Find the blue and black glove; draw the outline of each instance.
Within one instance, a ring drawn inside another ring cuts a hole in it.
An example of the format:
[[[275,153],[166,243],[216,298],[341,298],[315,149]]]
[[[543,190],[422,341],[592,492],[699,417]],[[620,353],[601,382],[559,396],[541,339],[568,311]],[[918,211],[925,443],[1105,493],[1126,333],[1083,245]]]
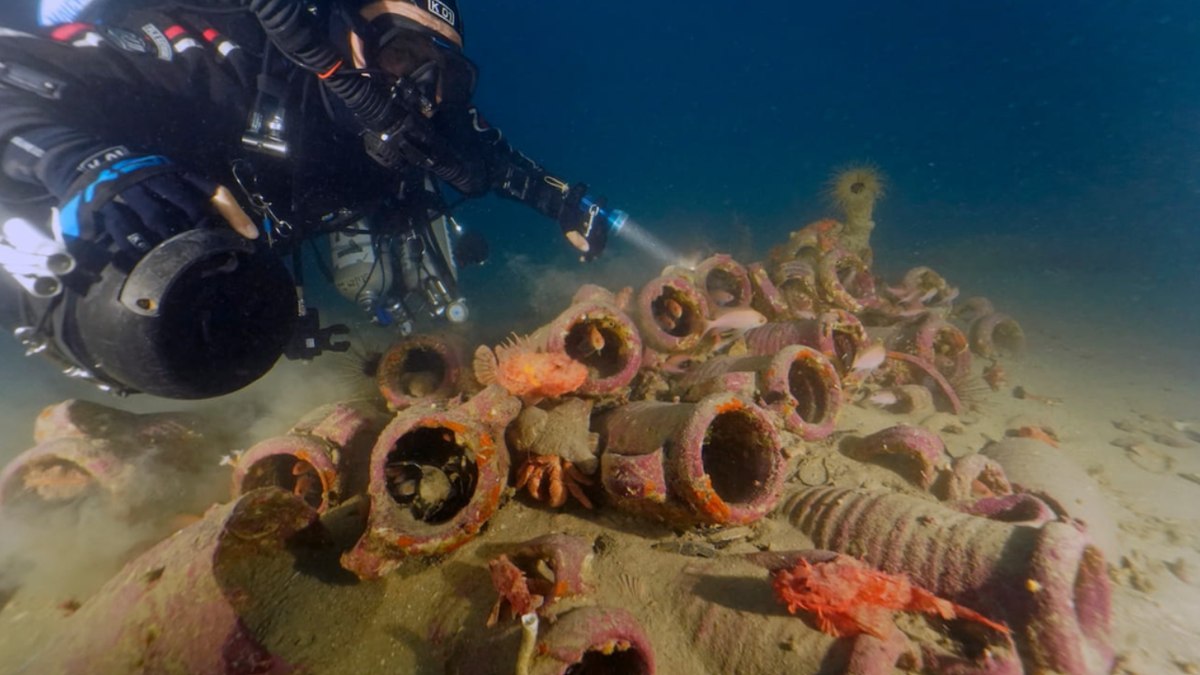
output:
[[[106,235],[119,250],[140,256],[171,236],[193,228],[217,225],[221,219],[212,202],[219,188],[216,182],[189,172],[160,155],[133,155],[120,148],[103,150],[102,159],[81,173],[62,196],[60,220],[64,237],[68,243],[74,239],[99,242]]]
[[[23,131],[11,139],[0,155],[0,164],[6,177],[42,186],[59,200],[61,229],[69,247],[77,241],[115,246],[118,251],[139,257],[165,239],[192,228],[218,225],[225,221],[246,238],[257,238],[257,230],[229,190],[206,178],[188,171],[160,155],[135,154],[123,146],[106,146],[84,133],[64,127],[50,125]]]

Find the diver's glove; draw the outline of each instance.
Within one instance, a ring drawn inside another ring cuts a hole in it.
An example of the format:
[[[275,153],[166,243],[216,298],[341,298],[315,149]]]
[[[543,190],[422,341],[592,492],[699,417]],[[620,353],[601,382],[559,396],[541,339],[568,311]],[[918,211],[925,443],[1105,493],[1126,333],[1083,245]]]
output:
[[[134,253],[136,258],[170,235],[225,219],[239,234],[254,239],[258,232],[229,191],[210,180],[191,173],[160,155],[137,155],[124,146],[107,144],[77,129],[50,124],[21,131],[0,148],[0,170],[6,178],[40,187],[59,199],[59,219],[67,247],[78,248],[94,243],[105,249],[111,243],[122,253]]]
[[[244,237],[257,238],[257,230],[228,190],[212,180],[190,172],[160,155],[134,155],[120,146],[92,155],[103,159],[90,162],[61,196],[60,219],[64,238],[69,245],[73,240],[100,241],[106,234],[119,250],[139,257],[161,242],[176,234],[197,227],[215,226],[226,220]]]
[[[569,188],[564,194],[562,204],[557,219],[563,234],[571,244],[583,254],[584,260],[593,260],[602,254],[606,246],[609,232],[614,225],[610,220],[610,212],[605,209],[606,200],[602,197],[598,198],[589,195],[587,184],[577,183]]]

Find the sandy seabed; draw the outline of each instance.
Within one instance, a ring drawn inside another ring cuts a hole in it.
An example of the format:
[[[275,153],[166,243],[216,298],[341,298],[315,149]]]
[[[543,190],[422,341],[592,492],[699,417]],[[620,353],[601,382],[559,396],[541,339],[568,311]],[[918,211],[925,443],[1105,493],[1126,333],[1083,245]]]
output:
[[[963,289],[963,296],[984,295],[1022,323],[1029,342],[1025,357],[1004,362],[1010,386],[983,395],[981,411],[963,416],[961,433],[942,433],[952,456],[974,451],[1015,427],[1034,424],[1054,430],[1063,452],[1086,470],[1102,488],[1119,531],[1119,554],[1108,560],[1113,587],[1113,636],[1118,655],[1116,673],[1194,673],[1200,666],[1200,485],[1186,476],[1200,476],[1200,446],[1188,432],[1200,430],[1200,351],[1178,338],[1191,316],[1153,318],[1136,310],[1137,294],[1116,280],[1051,269],[1027,269],[989,257],[966,243],[924,253],[913,264],[929,264]],[[811,548],[810,542],[778,515],[725,534],[676,531],[607,509],[589,513],[574,505],[555,512],[518,496],[507,501],[478,539],[438,562],[411,561],[380,581],[340,586],[301,576],[274,602],[281,610],[262,633],[262,642],[301,657],[315,673],[442,673],[443,654],[423,638],[437,622],[453,624],[456,617],[477,615],[480,640],[493,631],[482,621],[494,596],[485,563],[507,546],[547,532],[566,532],[607,542],[594,564],[595,599],[634,611],[653,644],[660,674],[726,673],[694,643],[691,593],[703,592],[705,602],[724,604],[745,619],[747,673],[814,672],[833,640],[786,613],[771,595],[762,569],[747,564],[741,553]],[[24,583],[5,596],[0,615],[0,673],[35,673],[38,657],[74,628],[69,602],[83,601],[127,553],[120,531],[89,538],[67,526],[61,537],[37,528],[0,531],[2,554],[39,548],[38,569],[19,568]],[[5,348],[5,364],[17,360],[1,392],[7,405],[1,458],[6,460],[29,445],[32,419],[40,407],[81,393],[58,382],[30,389],[45,373]],[[785,493],[800,486],[798,470],[814,458],[826,459],[830,485],[916,491],[887,468],[847,460],[836,448],[840,434],[829,441],[792,447]],[[305,400],[264,406],[256,424],[247,426],[250,442],[281,432],[306,407],[331,400],[308,386]],[[838,431],[862,435],[912,419],[853,404],[842,411]],[[252,388],[259,392],[318,380],[310,369],[293,378],[288,366]],[[489,657],[502,664],[515,660],[515,638],[501,641]],[[756,642],[752,634],[768,624],[795,638]],[[712,547],[715,557],[687,555],[686,551],[673,541]],[[1012,396],[1017,385],[1057,403]],[[174,407],[134,401],[141,410]],[[0,580],[17,573],[0,565]]]

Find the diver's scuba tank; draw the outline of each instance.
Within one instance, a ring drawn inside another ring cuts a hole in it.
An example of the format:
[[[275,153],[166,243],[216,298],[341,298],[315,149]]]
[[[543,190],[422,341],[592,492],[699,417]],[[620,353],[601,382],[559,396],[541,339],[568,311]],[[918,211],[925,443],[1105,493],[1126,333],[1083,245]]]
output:
[[[330,234],[330,245],[333,281],[339,293],[369,313],[388,290],[388,282],[394,279],[391,257],[385,254],[381,256],[375,249],[374,236],[367,231],[366,220],[361,220],[353,232],[336,231]]]
[[[373,235],[368,219],[361,219],[348,230],[331,232],[329,240],[333,283],[339,293],[369,315],[374,323],[383,326],[393,326],[404,336],[415,330],[413,318],[404,304],[394,291],[404,286],[397,283],[395,258],[390,242],[392,238]]]
[[[411,333],[417,316],[441,317],[453,323],[460,323],[468,319],[468,307],[457,288],[457,270],[451,255],[445,252],[452,250],[451,230],[455,225],[452,219],[443,216],[430,223],[423,230],[384,235],[368,233],[364,227],[331,233],[330,241],[333,282],[340,294],[371,316],[373,322],[383,326],[394,326],[403,334]]]
[[[435,182],[422,173],[401,187],[402,198],[397,205],[358,219],[347,227],[331,232],[329,240],[333,282],[339,293],[368,314],[375,323],[396,328],[403,334],[409,334],[421,319],[443,319],[452,323],[461,323],[469,318],[469,308],[458,288],[458,244],[465,240],[468,248],[462,251],[464,264],[477,264],[486,258],[486,244],[477,236],[464,238],[462,227],[445,212]]]

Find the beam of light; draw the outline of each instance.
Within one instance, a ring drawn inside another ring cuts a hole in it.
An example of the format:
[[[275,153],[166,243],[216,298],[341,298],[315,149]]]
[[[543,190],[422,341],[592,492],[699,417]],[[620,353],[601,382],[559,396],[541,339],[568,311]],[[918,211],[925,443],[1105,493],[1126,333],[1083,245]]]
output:
[[[651,233],[631,218],[626,217],[614,226],[612,233],[632,245],[644,254],[665,265],[678,265],[690,268],[695,265],[688,258]]]

